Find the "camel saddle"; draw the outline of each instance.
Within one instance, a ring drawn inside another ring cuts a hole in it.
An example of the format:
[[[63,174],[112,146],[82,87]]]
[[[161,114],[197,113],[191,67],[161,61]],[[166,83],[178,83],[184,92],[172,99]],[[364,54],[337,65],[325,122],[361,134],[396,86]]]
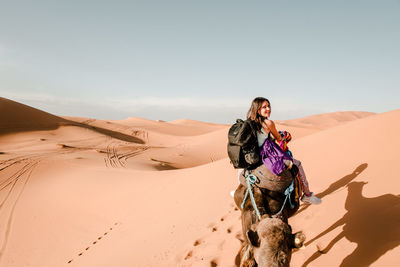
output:
[[[297,175],[297,167],[294,174],[293,170],[286,169],[278,175],[273,174],[264,164],[259,165],[256,169],[248,170],[248,173],[253,175],[257,177],[257,181],[255,183],[256,186],[262,188],[283,193],[289,187],[293,180]],[[239,180],[242,185],[247,186],[245,175],[245,169],[239,174]],[[298,184],[299,181],[295,181],[295,184]],[[300,192],[296,193],[300,195]],[[298,188],[300,186],[295,186]],[[300,190],[295,190],[298,191]]]

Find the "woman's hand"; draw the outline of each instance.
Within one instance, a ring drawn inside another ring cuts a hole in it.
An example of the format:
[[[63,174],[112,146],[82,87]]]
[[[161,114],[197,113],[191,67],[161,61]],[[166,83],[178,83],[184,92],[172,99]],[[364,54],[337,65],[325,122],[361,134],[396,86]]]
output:
[[[286,142],[290,142],[292,138],[290,133],[286,131],[280,131],[278,132],[281,136]]]

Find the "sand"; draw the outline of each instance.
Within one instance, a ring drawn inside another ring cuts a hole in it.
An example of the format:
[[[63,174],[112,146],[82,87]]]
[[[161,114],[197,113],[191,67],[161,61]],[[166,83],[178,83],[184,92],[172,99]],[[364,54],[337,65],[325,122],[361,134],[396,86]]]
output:
[[[181,120],[170,122],[133,118],[122,120],[100,120],[92,118],[58,116],[0,97],[0,266],[85,266],[234,266],[241,239],[240,215],[229,193],[237,187],[237,172],[229,162],[226,152],[226,142],[229,126],[188,120]],[[318,206],[302,205],[298,213],[288,220],[294,231],[302,230],[307,236],[306,246],[293,253],[291,266],[400,266],[400,214],[399,181],[397,171],[397,154],[399,150],[400,110],[377,114],[368,112],[338,112],[317,115],[294,120],[277,122],[277,129],[291,131],[294,140],[288,144],[296,157],[301,160],[307,173],[311,188],[324,202]]]

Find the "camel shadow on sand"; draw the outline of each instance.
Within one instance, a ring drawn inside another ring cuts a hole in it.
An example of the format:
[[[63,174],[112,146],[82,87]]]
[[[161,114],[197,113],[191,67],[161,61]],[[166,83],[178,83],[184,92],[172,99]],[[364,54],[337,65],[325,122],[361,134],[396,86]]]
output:
[[[368,167],[368,163],[364,163],[360,165],[352,172],[352,173],[343,177],[337,181],[333,183],[326,189],[322,192],[315,195],[321,199],[322,199],[326,196],[342,188],[343,188],[353,180],[363,171]],[[310,205],[308,204],[303,203],[302,207],[300,208],[296,214],[298,214],[307,209]]]
[[[313,261],[327,253],[342,237],[358,245],[353,252],[344,258],[340,266],[344,267],[363,266],[368,266],[374,262],[391,249],[393,249],[400,245],[400,195],[386,194],[377,197],[367,198],[362,195],[362,192],[365,182],[352,182],[347,185],[348,193],[345,205],[347,212],[344,216],[314,238],[304,244],[307,245],[318,239],[338,227],[343,226],[343,230],[335,237],[330,242],[325,248],[319,248],[301,267],[307,266]]]

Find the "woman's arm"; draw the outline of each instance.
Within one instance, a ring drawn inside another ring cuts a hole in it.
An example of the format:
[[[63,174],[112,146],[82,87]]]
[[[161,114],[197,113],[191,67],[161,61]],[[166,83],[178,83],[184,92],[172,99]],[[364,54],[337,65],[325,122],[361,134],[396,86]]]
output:
[[[262,127],[268,131],[274,136],[277,141],[282,141],[282,137],[281,136],[278,132],[273,121],[269,120],[265,120],[262,124]]]

